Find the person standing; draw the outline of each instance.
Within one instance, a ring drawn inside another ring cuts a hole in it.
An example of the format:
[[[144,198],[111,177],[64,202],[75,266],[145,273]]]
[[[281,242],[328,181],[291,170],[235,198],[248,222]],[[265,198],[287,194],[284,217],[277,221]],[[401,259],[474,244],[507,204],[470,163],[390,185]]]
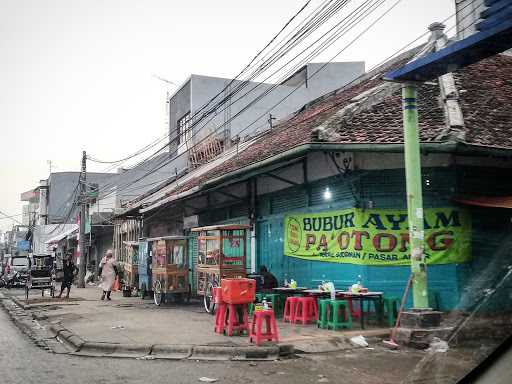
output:
[[[106,295],[107,300],[111,300],[110,296],[112,288],[114,284],[116,277],[118,273],[117,266],[113,257],[112,250],[107,250],[105,254],[100,263],[99,270],[99,274],[101,277],[101,282],[99,286],[103,291],[101,296],[101,300],[104,300]]]
[[[67,288],[66,298],[69,298],[70,291],[71,287],[74,277],[77,272],[77,268],[74,264],[70,256],[66,256],[63,263],[63,279],[61,285],[61,289],[60,294],[56,297],[61,298],[62,294],[65,288]]]

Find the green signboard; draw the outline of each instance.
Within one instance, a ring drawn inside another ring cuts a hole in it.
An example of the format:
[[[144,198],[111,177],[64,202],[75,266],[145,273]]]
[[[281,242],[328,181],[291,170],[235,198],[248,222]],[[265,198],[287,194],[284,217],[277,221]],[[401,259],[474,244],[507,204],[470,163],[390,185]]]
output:
[[[410,249],[407,210],[381,209],[362,209],[354,208],[320,213],[292,214],[285,216],[284,255],[309,260],[339,263],[380,266],[401,266],[410,264]],[[425,230],[424,235],[425,253],[427,264],[445,264],[467,262],[471,256],[471,222],[469,212],[456,208],[430,208],[423,211]]]

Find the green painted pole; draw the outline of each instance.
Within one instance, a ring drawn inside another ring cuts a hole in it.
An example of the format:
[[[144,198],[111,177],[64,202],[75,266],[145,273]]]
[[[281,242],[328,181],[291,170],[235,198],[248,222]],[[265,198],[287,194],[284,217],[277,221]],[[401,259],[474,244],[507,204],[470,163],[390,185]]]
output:
[[[422,183],[421,170],[420,147],[418,123],[418,116],[416,100],[417,88],[415,84],[403,84],[402,88],[403,120],[405,163],[408,217],[411,255],[411,269],[413,276],[412,293],[413,291],[413,304],[415,309],[424,309],[429,307],[428,302],[428,294],[426,265],[424,253],[424,224],[422,194]]]

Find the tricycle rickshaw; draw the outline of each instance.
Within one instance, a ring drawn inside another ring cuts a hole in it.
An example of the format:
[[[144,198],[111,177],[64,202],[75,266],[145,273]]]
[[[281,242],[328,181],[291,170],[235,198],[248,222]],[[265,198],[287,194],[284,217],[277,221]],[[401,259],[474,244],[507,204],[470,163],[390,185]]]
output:
[[[213,288],[220,286],[220,282],[222,278],[241,278],[246,277],[246,253],[247,249],[246,238],[248,225],[233,224],[193,228],[192,231],[198,232],[198,253],[196,269],[197,273],[197,294],[202,295],[205,309],[209,313],[214,313],[215,305],[213,298]]]
[[[25,285],[25,294],[27,301],[29,296],[29,291],[32,289],[41,289],[41,294],[44,298],[44,291],[48,289],[51,297],[54,297],[55,289],[55,275],[54,260],[52,255],[44,254],[35,254],[31,256],[28,256],[29,264],[27,277]]]
[[[184,299],[189,302],[191,293],[191,287],[189,283],[189,274],[187,246],[187,236],[163,236],[165,237],[149,238],[148,242],[152,248],[152,267],[153,295],[155,304],[159,305],[171,298],[176,301],[180,301]]]

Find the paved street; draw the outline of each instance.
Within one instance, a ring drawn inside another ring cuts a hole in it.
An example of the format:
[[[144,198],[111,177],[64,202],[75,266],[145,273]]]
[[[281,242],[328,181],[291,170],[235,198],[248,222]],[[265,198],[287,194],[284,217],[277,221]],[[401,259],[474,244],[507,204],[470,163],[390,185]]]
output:
[[[383,349],[353,351],[342,353],[324,354],[276,362],[207,362],[185,361],[148,361],[129,359],[93,358],[52,354],[37,347],[15,327],[4,311],[0,309],[0,355],[2,359],[0,367],[1,382],[6,384],[87,383],[105,384],[110,383],[198,383],[200,377],[204,376],[218,379],[218,383],[266,383],[270,384],[297,383],[335,382],[354,383],[387,383],[398,382],[405,377],[422,357],[424,353],[417,352],[398,355]],[[389,364],[398,358],[401,364]],[[368,365],[368,359],[372,355],[372,364]]]

